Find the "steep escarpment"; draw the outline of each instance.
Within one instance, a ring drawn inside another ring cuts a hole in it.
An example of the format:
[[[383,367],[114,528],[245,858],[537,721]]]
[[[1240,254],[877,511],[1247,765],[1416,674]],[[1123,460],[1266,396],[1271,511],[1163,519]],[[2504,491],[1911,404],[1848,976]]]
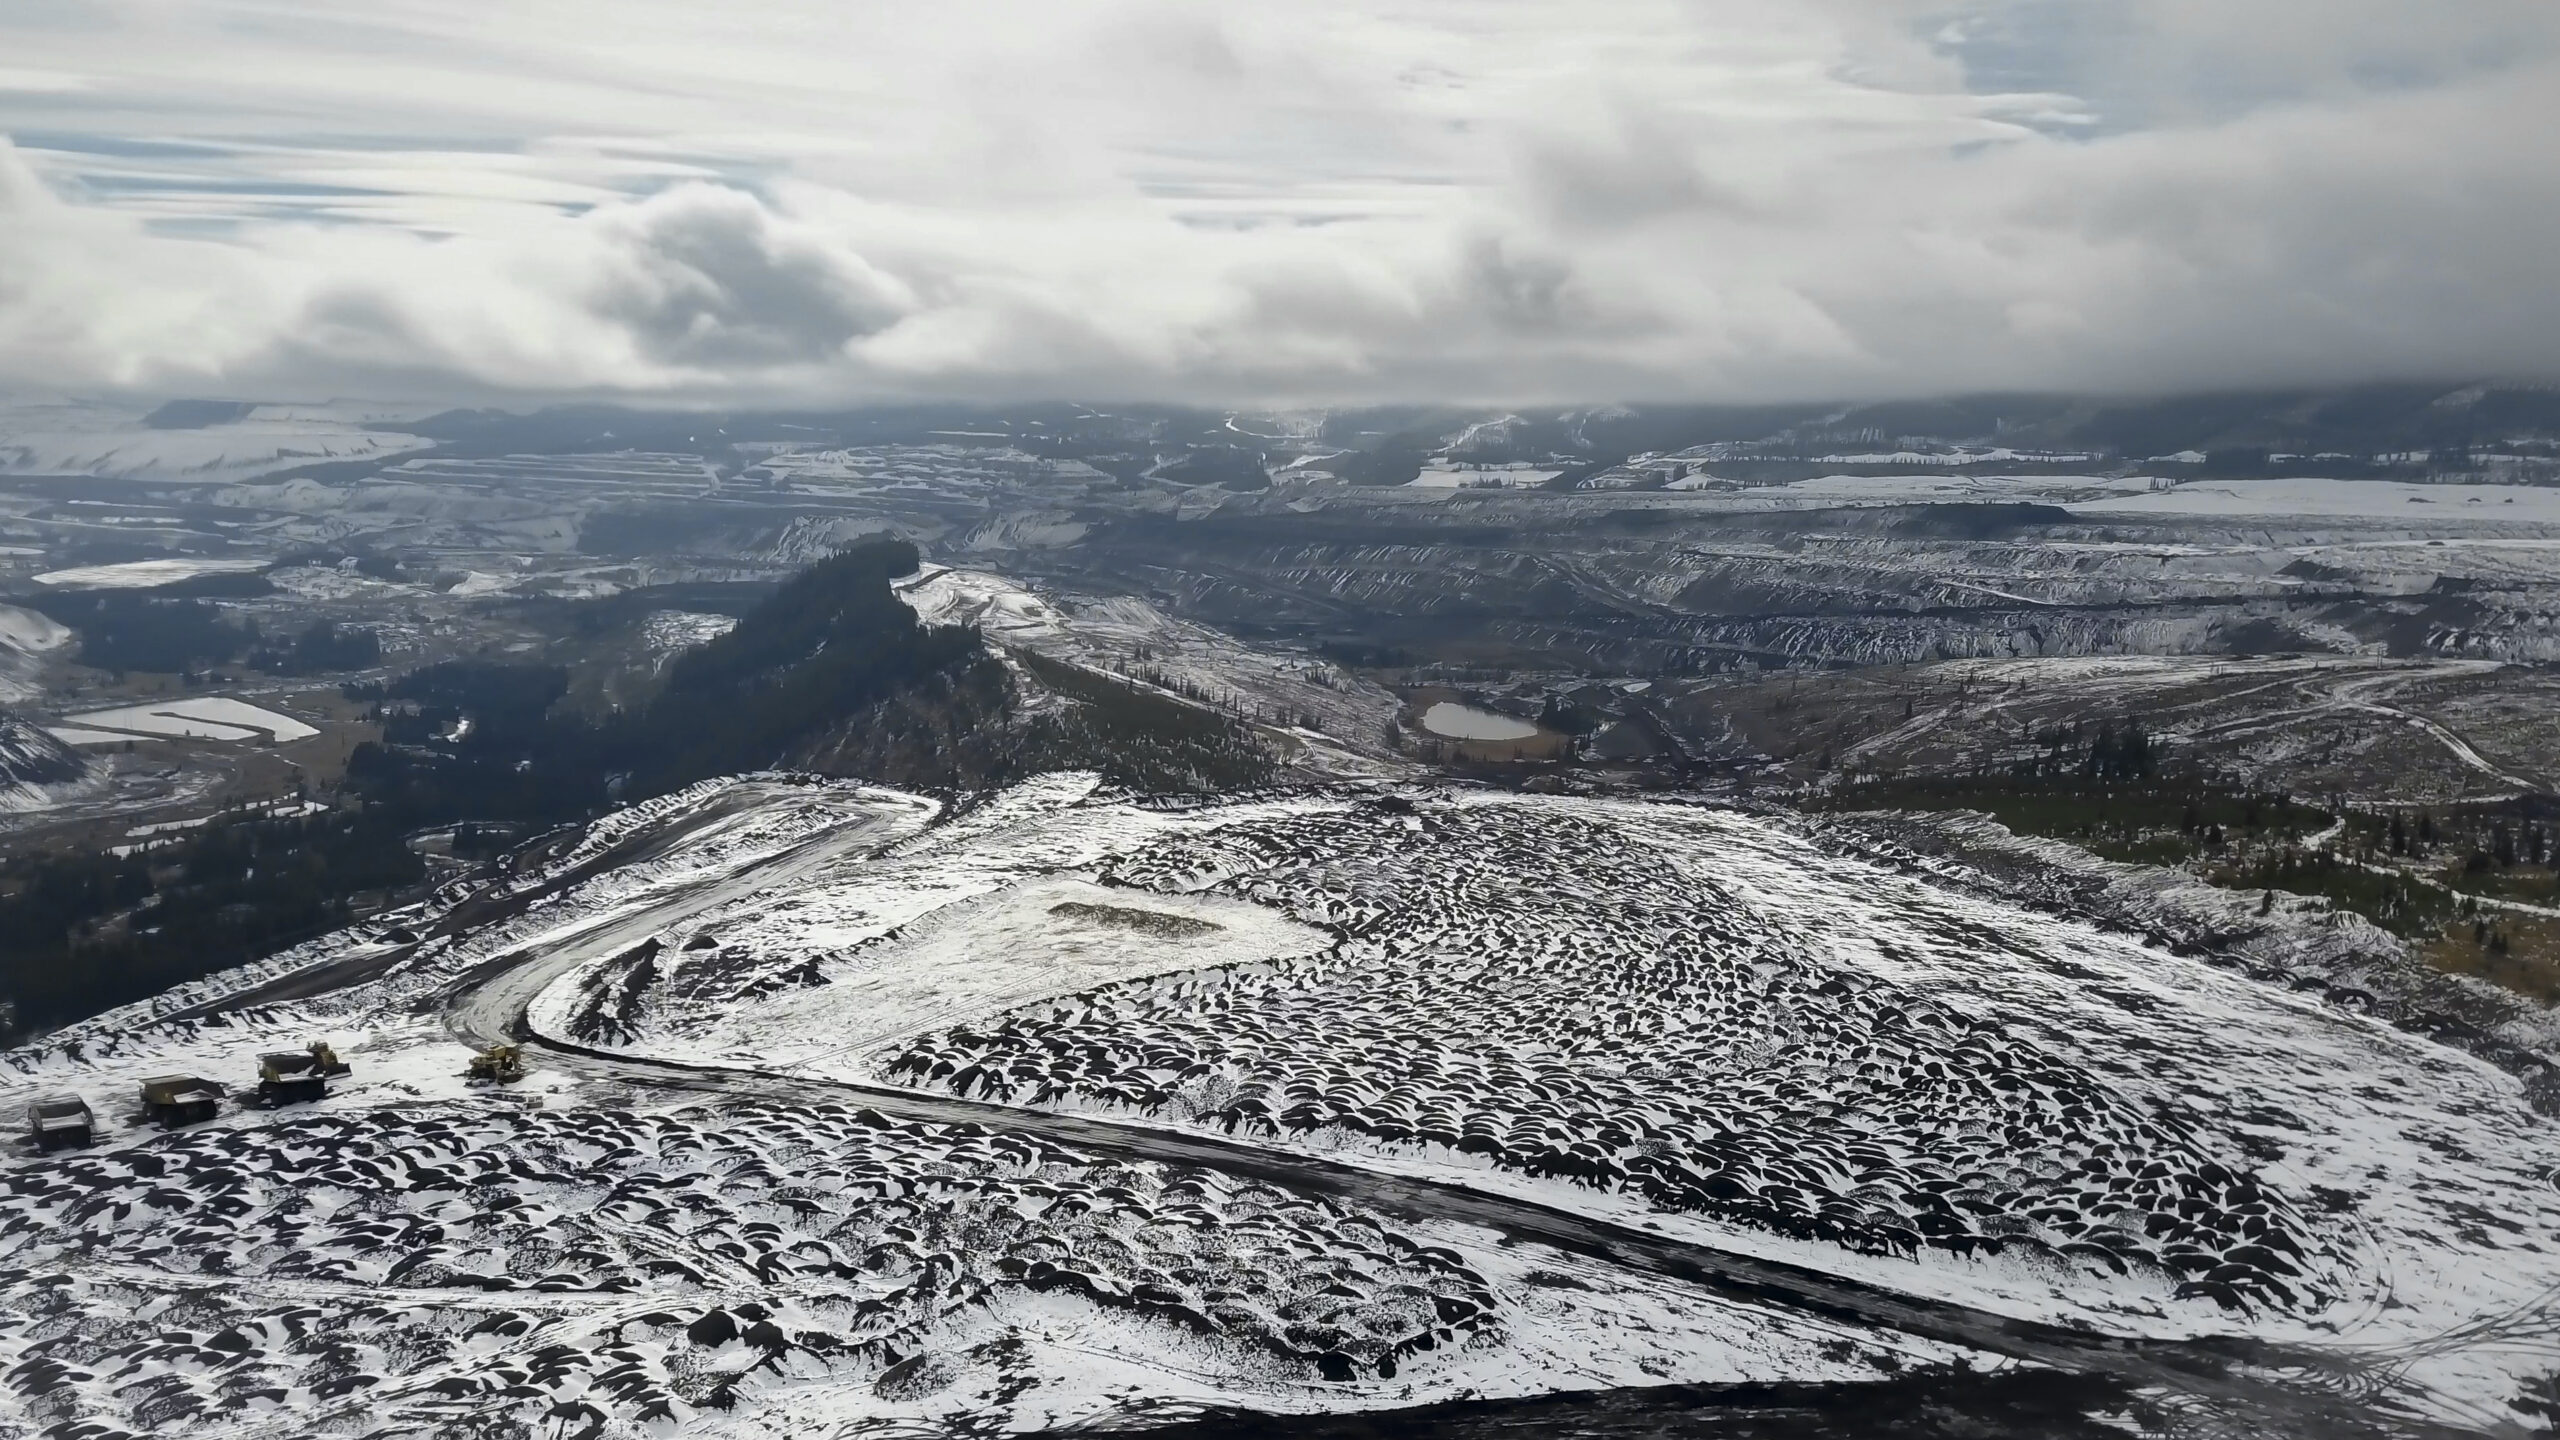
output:
[[[37,808],[47,803],[58,788],[76,784],[92,773],[90,763],[71,747],[12,711],[0,710],[0,811]]]

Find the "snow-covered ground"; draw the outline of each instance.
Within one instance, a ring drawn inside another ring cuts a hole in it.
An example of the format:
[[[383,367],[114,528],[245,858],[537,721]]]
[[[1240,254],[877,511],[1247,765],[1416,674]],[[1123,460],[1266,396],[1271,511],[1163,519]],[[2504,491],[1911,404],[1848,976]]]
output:
[[[210,574],[249,572],[263,568],[265,561],[248,559],[170,558],[56,570],[33,576],[38,583],[63,589],[149,588]]]
[[[473,597],[504,592],[517,582],[515,577],[471,570],[446,593],[459,597]]]
[[[1672,490],[1723,490],[1736,505],[1768,504],[1783,508],[1844,505],[1897,505],[1927,503],[2081,503],[2149,493],[2173,482],[2149,476],[2053,475],[1953,475],[1922,472],[1886,475],[1827,475],[1777,485],[1733,486],[1704,475],[1670,482]]]
[[[387,603],[395,597],[419,595],[418,587],[361,574],[351,566],[304,564],[270,570],[267,576],[278,592],[299,601],[329,603],[353,601]]]
[[[688,912],[639,967],[633,931],[544,996],[536,1019],[651,1054],[936,1089],[1200,1131],[1478,1186],[2003,1313],[2158,1337],[2244,1332],[2392,1368],[2402,1398],[2462,1424],[2481,1423],[2555,1360],[2560,1324],[2560,1140],[2507,1073],[2354,1012],[2073,923],[1830,855],[1768,823],[1700,807],[1588,800],[1321,794],[1167,811],[1052,786],[891,848]]]
[[[329,405],[259,405],[236,420],[194,428],[152,428],[137,411],[115,406],[74,403],[0,403],[0,474],[77,475],[178,482],[231,482],[322,462],[385,458],[426,448],[433,443],[418,436],[366,428],[368,422],[391,417],[370,407]]]
[[[1406,769],[1383,741],[1402,704],[1392,693],[1320,658],[1255,650],[1214,629],[1170,617],[1138,598],[1046,596],[996,574],[927,565],[897,590],[926,624],[975,624],[994,645],[1016,648],[1145,684],[1160,684],[1212,704],[1233,705],[1279,743],[1283,758],[1307,773],[1347,778],[1388,776]]]
[[[60,647],[70,641],[72,633],[68,628],[40,613],[13,606],[0,605],[0,646],[27,653],[40,653]]]
[[[95,730],[74,726],[55,725],[46,728],[48,733],[66,745],[81,747],[130,744],[136,737],[133,733]]]
[[[1812,458],[1815,464],[1872,466],[1945,467],[2005,463],[2086,464],[2099,461],[2103,457],[2089,452],[2018,451],[2009,447],[1954,446],[1941,448],[1823,454]]]
[[[2475,522],[2547,524],[2560,521],[2560,489],[2540,486],[2477,484],[2420,484],[2395,481],[2300,478],[2291,479],[2191,481],[2172,487],[2075,504],[2073,509],[2089,515],[2187,515],[2217,517],[2312,517],[2396,522],[2417,525]]]
[[[223,697],[201,696],[80,713],[66,717],[65,726],[77,735],[120,731],[119,739],[140,736],[285,743],[318,736],[319,729],[285,714],[239,700]]]
[[[1224,963],[1317,951],[1329,942],[1324,934],[1253,905],[1207,897],[1167,897],[1133,905],[1128,895],[1080,879],[1031,882],[936,908],[882,945],[861,948],[829,972],[825,987],[787,987],[726,1034],[725,1061],[762,1069],[826,1071],[828,1061],[1068,990],[1199,967],[1210,954]],[[537,1028],[587,1041],[623,1038],[647,1019],[616,1020],[608,1011],[627,983],[631,966],[590,970],[583,986],[550,991],[536,1011]],[[711,932],[702,930],[686,943],[716,950]],[[704,980],[717,962],[689,966],[688,975]],[[824,1036],[824,1049],[809,1050],[811,1036]]]
[[[647,615],[643,628],[644,643],[655,652],[672,653],[705,643],[728,633],[738,623],[733,616],[676,610],[660,610]]]
[[[96,774],[57,736],[51,735],[12,713],[0,711],[0,814],[23,814],[50,809],[95,787]]]
[[[38,677],[47,654],[68,644],[74,636],[69,629],[45,615],[19,607],[0,605],[0,704],[11,704],[33,699],[43,692]]]
[[[1423,489],[1482,489],[1501,488],[1536,489],[1563,472],[1557,467],[1540,467],[1522,463],[1479,465],[1433,460],[1408,485]]]
[[[268,1433],[361,1420],[374,1433],[423,1433],[441,1424],[582,1421],[629,1433],[767,1434],[812,1420],[1030,1429],[1074,1424],[1168,1402],[1328,1410],[1669,1380],[1854,1380],[1949,1356],[1944,1347],[1885,1342],[1524,1247],[1500,1251],[1456,1226],[1387,1224],[1358,1210],[1213,1172],[1098,1160],[1062,1148],[966,1128],[899,1125],[845,1106],[591,1110],[519,1091],[506,1097],[286,1115],[18,1169],[9,1177],[12,1230],[0,1272],[0,1348],[34,1417],[118,1421],[157,1433]]]
[[[1855,1381],[1973,1355],[1728,1299],[1437,1220],[1399,1220],[1220,1172],[1106,1159],[984,1127],[897,1123],[849,1105],[694,1100],[541,1067],[515,1087],[471,1089],[437,998],[509,956],[724,907],[768,883],[767,909],[861,871],[879,849],[922,856],[938,836],[995,843],[1091,797],[1091,777],[1057,777],[929,831],[937,806],[887,792],[774,778],[708,784],[618,816],[558,864],[623,852],[627,863],[505,922],[421,942],[435,907],[399,914],[0,1055],[0,1109],[66,1089],[88,1098],[109,1132],[89,1151],[0,1159],[0,1363],[29,1418],[157,1433],[427,1432],[450,1423],[601,1426],[601,1433],[759,1434],[899,1423],[978,1432],[1069,1425],[1218,1405],[1278,1411],[1341,1410],[1676,1381]],[[1243,900],[1150,898],[1136,920],[1125,893],[1063,880],[915,935],[916,967],[967,968],[989,948],[1034,940],[1041,923],[1174,945],[1204,933],[1277,952],[1326,938]],[[233,1107],[208,1124],[156,1136],[129,1114],[142,1076],[188,1072],[247,1088],[257,1053],[330,1038],[355,1068],[324,1101],[273,1112]],[[371,963],[382,973],[347,990],[195,1020],[173,1012],[324,963]],[[1010,958],[1019,979],[1051,959],[1073,984],[1130,971],[1099,941]],[[999,975],[982,1000],[1002,1004],[1016,989]]]

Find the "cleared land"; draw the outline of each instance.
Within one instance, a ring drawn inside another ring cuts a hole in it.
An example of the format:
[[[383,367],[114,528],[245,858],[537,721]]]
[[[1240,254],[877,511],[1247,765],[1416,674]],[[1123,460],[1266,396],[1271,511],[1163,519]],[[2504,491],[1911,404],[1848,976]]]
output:
[[[545,1060],[517,1087],[471,1091],[437,1009],[472,1027],[492,981],[534,955],[605,948],[717,908],[753,878],[783,890],[912,844],[938,813],[932,804],[878,791],[755,782],[709,784],[616,818],[537,873],[445,909],[410,911],[0,1056],[0,1102],[67,1089],[91,1094],[110,1133],[100,1149],[48,1160],[0,1157],[0,1347],[26,1404],[50,1422],[224,1434],[247,1425],[323,1426],[362,1412],[365,1424],[421,1432],[451,1423],[744,1426],[903,1424],[995,1431],[1161,1416],[1168,1407],[1223,1405],[1282,1411],[1384,1408],[1451,1397],[1685,1380],[1858,1382],[1946,1364],[1964,1351],[1705,1291],[1424,1216],[1385,1217],[1356,1202],[1192,1166],[1094,1153],[981,1124],[899,1121],[776,1078],[786,1101],[635,1087],[607,1067],[590,1079]],[[116,1098],[145,1073],[246,1074],[255,1054],[312,1033],[335,1035],[357,1072],[307,1111],[230,1111],[203,1129],[152,1137]],[[1212,932],[1123,921],[1198,907],[1123,895],[1108,917],[1070,909],[1057,923],[1181,939]],[[1082,792],[1054,785],[953,831],[1019,823]]]
[[[1921,1295],[2133,1335],[2241,1334],[2402,1356],[2404,1400],[2437,1413],[2488,1413],[2532,1376],[2484,1350],[2433,1351],[2429,1338],[2493,1313],[2541,1324],[2560,1238],[2560,1198],[2537,1178],[2560,1160],[2515,1078],[2457,1049],[2374,1022],[2349,986],[2304,993],[2102,931],[1828,852],[1751,818],[1694,806],[1480,797],[1326,796],[1160,810],[1089,801],[1057,787],[1025,794],[873,858],[705,903],[676,928],[627,927],[534,1005],[534,1024],[553,1032],[601,996],[630,997],[626,1027],[597,1041],[633,1054],[833,1076],[1164,1126],[1520,1195]],[[1058,956],[1084,919],[1056,910],[1061,873],[1117,894],[1116,906],[1213,917],[1221,930],[1164,940],[1175,952],[1101,984]],[[955,940],[1001,919],[1027,967],[977,1014],[920,1030],[872,1018],[897,985],[936,987]],[[1237,943],[1241,903],[1324,935],[1315,949]],[[654,934],[663,946],[640,974],[629,947]]]
[[[287,715],[239,700],[219,697],[193,697],[179,700],[85,712],[67,717],[66,725],[74,730],[121,732],[126,735],[282,743],[311,738],[321,733],[319,729]]]

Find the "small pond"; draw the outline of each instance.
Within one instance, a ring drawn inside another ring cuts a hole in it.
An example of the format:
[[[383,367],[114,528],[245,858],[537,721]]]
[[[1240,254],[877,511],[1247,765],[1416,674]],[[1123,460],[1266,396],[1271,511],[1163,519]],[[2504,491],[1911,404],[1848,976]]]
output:
[[[1433,703],[1421,716],[1421,724],[1430,733],[1448,739],[1492,741],[1507,741],[1528,739],[1540,733],[1533,723],[1451,701]]]

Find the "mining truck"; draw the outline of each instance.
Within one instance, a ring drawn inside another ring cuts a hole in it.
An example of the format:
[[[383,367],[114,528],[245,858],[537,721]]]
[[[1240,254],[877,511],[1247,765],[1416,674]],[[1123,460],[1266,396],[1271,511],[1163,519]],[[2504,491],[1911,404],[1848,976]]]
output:
[[[326,1080],[351,1073],[351,1067],[340,1060],[327,1041],[313,1041],[301,1052],[280,1052],[260,1055],[257,1103],[266,1107],[321,1099],[326,1093]]]
[[[30,1138],[38,1150],[48,1152],[56,1149],[89,1145],[95,1134],[94,1118],[86,1102],[76,1095],[55,1095],[40,1098],[26,1106]]]
[[[148,1120],[164,1128],[173,1128],[213,1118],[226,1091],[219,1083],[189,1076],[162,1076],[144,1080],[141,1085],[141,1097],[144,1113]]]
[[[260,1056],[256,1102],[265,1107],[316,1100],[325,1096],[325,1078],[313,1056],[304,1052],[278,1052]]]
[[[519,1046],[512,1044],[496,1044],[472,1056],[466,1076],[470,1081],[478,1083],[509,1083],[521,1079],[525,1073]]]

